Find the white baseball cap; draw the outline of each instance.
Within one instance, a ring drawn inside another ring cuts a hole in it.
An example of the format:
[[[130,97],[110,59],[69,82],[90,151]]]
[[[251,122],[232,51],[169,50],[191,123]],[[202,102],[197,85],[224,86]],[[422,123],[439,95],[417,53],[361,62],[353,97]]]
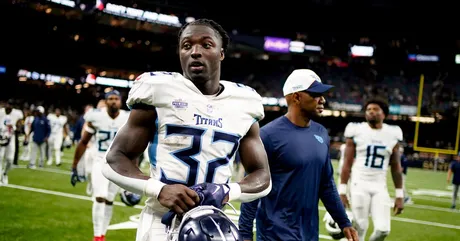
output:
[[[325,93],[335,86],[330,85],[322,84],[320,77],[313,71],[309,69],[296,69],[289,75],[283,87],[283,92],[284,96],[291,94],[296,92],[305,91],[316,93]]]
[[[44,114],[45,110],[43,106],[38,106],[37,109],[38,112]]]

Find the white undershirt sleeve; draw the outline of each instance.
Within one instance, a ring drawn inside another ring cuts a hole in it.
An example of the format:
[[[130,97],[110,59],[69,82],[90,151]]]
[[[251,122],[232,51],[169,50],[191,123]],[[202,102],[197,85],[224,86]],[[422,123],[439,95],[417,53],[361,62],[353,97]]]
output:
[[[135,193],[144,195],[148,197],[152,197],[156,199],[158,198],[158,196],[162,189],[166,184],[152,178],[146,180],[128,177],[120,174],[113,170],[111,166],[105,161],[102,168],[102,172],[105,177],[117,185],[126,190]]]

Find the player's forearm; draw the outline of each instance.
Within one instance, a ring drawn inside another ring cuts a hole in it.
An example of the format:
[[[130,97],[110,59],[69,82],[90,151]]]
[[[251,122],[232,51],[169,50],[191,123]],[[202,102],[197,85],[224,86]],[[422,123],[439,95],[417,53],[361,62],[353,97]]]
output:
[[[103,165],[102,171],[103,175],[108,179],[124,189],[131,192],[144,195],[151,197],[157,198],[161,190],[165,184],[160,181],[154,179],[147,176],[140,171],[135,163],[130,160],[122,151],[111,149],[107,154],[106,158],[107,162]]]
[[[86,151],[86,147],[87,143],[84,143],[84,141],[80,141],[77,146],[75,151],[74,158],[72,166],[72,168],[76,168],[81,158],[85,152]]]
[[[250,202],[265,196],[271,191],[272,184],[270,175],[269,171],[263,169],[259,169],[254,171],[249,174],[242,180],[238,183],[229,183],[230,189],[230,193],[229,195],[230,201],[237,200],[244,202]]]
[[[348,182],[350,177],[351,169],[353,164],[355,153],[355,146],[354,141],[350,138],[346,139],[346,144],[344,156],[344,162],[341,173],[340,177],[341,179],[341,186],[339,186],[339,193],[344,190],[342,190]]]
[[[349,220],[347,215],[343,204],[342,203],[335,186],[333,179],[327,189],[322,191],[321,196],[321,200],[323,203],[326,209],[337,223],[341,229],[352,226],[350,220]]]
[[[450,168],[448,171],[447,178],[447,182],[450,182],[452,175],[452,171]]]
[[[403,187],[403,179],[402,172],[399,168],[399,170],[392,170],[392,178],[396,189],[402,189]]]
[[[351,161],[345,160],[341,171],[340,178],[340,183],[343,184],[347,184],[349,180],[351,171],[351,165],[349,165],[349,162]]]

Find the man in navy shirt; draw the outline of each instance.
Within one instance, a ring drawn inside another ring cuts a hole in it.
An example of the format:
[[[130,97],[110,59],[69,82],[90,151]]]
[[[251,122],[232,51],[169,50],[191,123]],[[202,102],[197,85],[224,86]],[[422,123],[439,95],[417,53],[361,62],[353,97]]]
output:
[[[39,162],[39,166],[43,168],[43,165],[46,153],[46,144],[51,132],[50,124],[49,121],[45,115],[45,110],[43,106],[38,106],[36,110],[36,115],[32,123],[31,130],[29,134],[28,132],[24,140],[28,141],[31,133],[34,133],[32,140],[31,159],[30,158],[29,168],[34,169],[36,168],[35,164],[37,155],[37,152],[40,152]]]
[[[452,204],[451,208],[454,209],[456,208],[456,201],[460,184],[460,152],[459,155],[455,156],[455,161],[451,162],[448,172],[447,181],[448,184],[450,184],[450,181],[453,174],[452,185],[453,183],[453,195]]]
[[[239,222],[239,228],[244,240],[252,240],[253,221],[256,215],[257,235],[257,241],[267,241],[318,240],[319,236],[318,226],[319,222],[318,211],[318,204],[320,198],[327,210],[343,231],[348,240],[358,240],[357,232],[352,227],[338,194],[333,177],[334,173],[329,154],[329,137],[326,128],[312,119],[319,117],[324,108],[325,100],[323,94],[330,90],[333,86],[322,84],[320,79],[315,72],[305,69],[299,69],[293,71],[286,81],[283,90],[288,106],[287,114],[274,120],[261,128],[260,134],[268,156],[272,181],[272,190],[268,195],[260,200],[260,208],[258,200],[242,204]]]
[[[401,159],[401,166],[403,169],[402,174],[403,172],[403,180],[404,198],[404,203],[408,204],[412,204],[413,203],[409,194],[407,190],[406,184],[407,180],[407,176],[408,162],[406,155],[404,153],[404,149],[401,145],[400,147]]]

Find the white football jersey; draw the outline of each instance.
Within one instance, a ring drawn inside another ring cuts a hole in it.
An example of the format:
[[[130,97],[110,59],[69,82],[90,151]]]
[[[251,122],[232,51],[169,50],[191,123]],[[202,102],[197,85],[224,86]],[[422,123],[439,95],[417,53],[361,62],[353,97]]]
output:
[[[340,154],[338,170],[339,176],[341,173],[341,171],[344,163],[345,153],[346,144],[341,144],[339,150],[340,150]]]
[[[349,123],[346,128],[344,134],[346,138],[352,138],[356,146],[355,159],[352,169],[351,176],[352,180],[360,180],[386,183],[386,176],[394,146],[403,140],[403,134],[401,129],[399,126],[384,124],[381,129],[372,129],[366,121],[361,123]]]
[[[67,122],[67,117],[62,115],[58,116],[55,116],[57,115],[53,113],[49,113],[47,117],[50,123],[51,129],[51,134],[49,135],[63,135],[64,127]]]
[[[105,154],[112,142],[115,136],[118,131],[127,121],[129,116],[129,112],[121,110],[118,116],[114,119],[110,117],[106,110],[94,109],[87,112],[84,116],[85,122],[90,122],[95,130],[94,134],[95,138],[94,152],[98,157],[103,158]]]
[[[29,115],[31,116],[27,116],[25,119],[24,124],[24,129],[26,134],[28,134],[30,132],[32,123],[33,123],[34,117],[33,115]]]
[[[95,141],[96,137],[93,135],[88,143],[87,147],[92,149],[96,149],[94,148],[95,144]],[[88,109],[84,114],[83,116],[84,118],[85,114],[90,112],[94,110],[94,108],[92,108]],[[83,125],[82,136],[84,131],[85,129]]]
[[[16,130],[16,125],[18,121],[24,118],[23,113],[21,110],[13,108],[11,112],[8,114],[6,114],[6,112],[5,108],[0,108],[0,121],[2,125],[11,126],[9,125],[13,126],[13,129],[11,130]]]
[[[218,96],[204,96],[194,84],[179,73],[159,72],[143,73],[137,78],[128,96],[127,105],[132,108],[139,104],[155,106],[157,114],[156,128],[157,132],[149,145],[149,156],[151,167],[151,176],[167,184],[179,183],[189,186],[205,182],[214,183],[227,183],[232,175],[233,163],[241,138],[245,136],[252,124],[264,118],[264,111],[260,95],[252,88],[239,84],[227,81],[219,81],[225,87]],[[149,201],[151,206],[157,206]]]

